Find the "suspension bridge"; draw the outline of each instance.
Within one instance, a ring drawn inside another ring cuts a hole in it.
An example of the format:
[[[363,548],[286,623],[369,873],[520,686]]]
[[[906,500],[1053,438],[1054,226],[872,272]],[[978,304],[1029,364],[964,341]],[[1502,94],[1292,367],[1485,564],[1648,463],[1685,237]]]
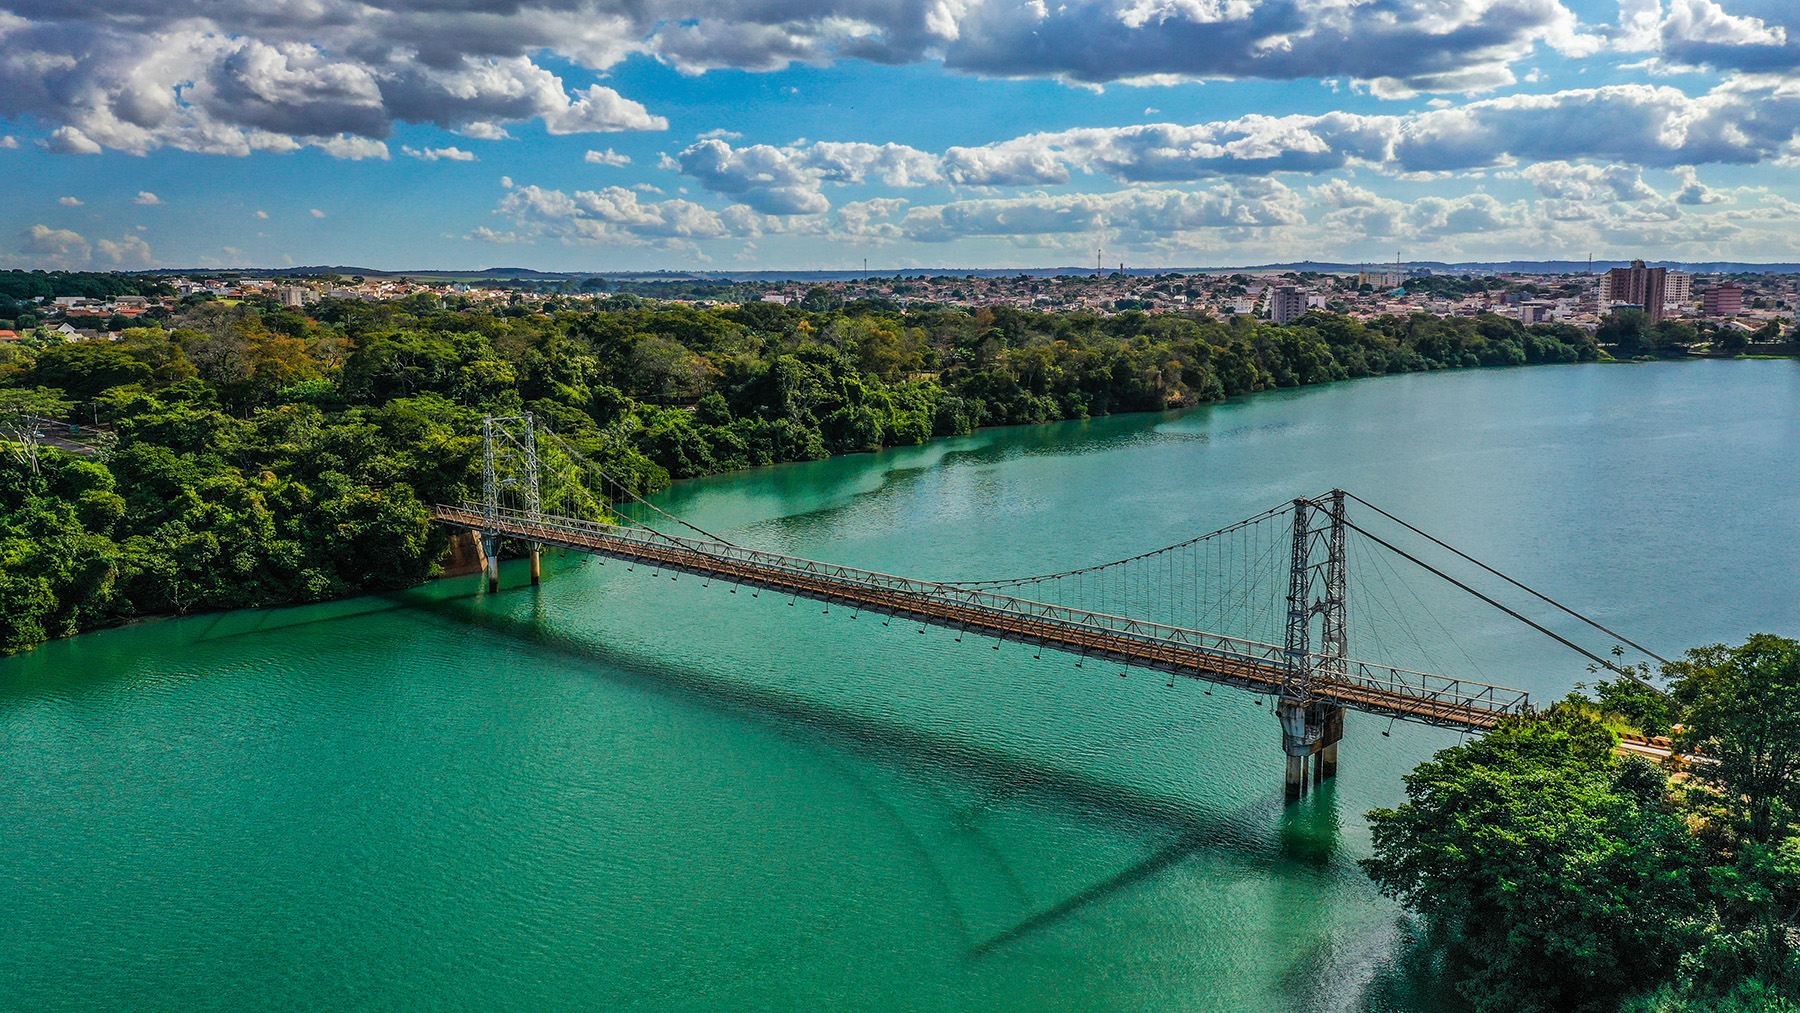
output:
[[[1215,531],[1127,558],[1051,573],[980,580],[940,581],[894,575],[751,548],[720,538],[652,505],[530,414],[484,421],[482,501],[433,507],[436,520],[479,536],[489,591],[498,591],[501,540],[524,547],[533,585],[540,581],[542,547],[560,547],[739,589],[803,598],[896,622],[942,627],[975,637],[1072,655],[1077,659],[1147,669],[1272,697],[1286,759],[1285,792],[1291,801],[1336,773],[1346,710],[1468,732],[1486,731],[1508,716],[1532,712],[1526,691],[1360,660],[1349,654],[1350,538],[1418,565],[1610,670],[1618,666],[1365,528],[1348,514],[1351,502],[1412,532],[1624,644],[1663,660],[1604,627],[1343,490],[1299,498]],[[1263,639],[1238,630],[1267,630]]]

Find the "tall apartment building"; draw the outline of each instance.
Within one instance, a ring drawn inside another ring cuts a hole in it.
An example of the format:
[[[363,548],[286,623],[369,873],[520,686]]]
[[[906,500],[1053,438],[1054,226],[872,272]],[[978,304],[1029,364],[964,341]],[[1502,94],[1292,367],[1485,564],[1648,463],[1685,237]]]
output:
[[[1626,303],[1643,308],[1653,322],[1664,318],[1664,310],[1667,294],[1667,268],[1648,268],[1643,260],[1634,260],[1630,268],[1613,268],[1601,279],[1599,297],[1603,307],[1609,304]]]
[[[1275,324],[1283,325],[1304,315],[1307,310],[1307,296],[1295,286],[1283,285],[1272,289],[1269,303],[1270,317]]]
[[[1666,275],[1665,306],[1686,308],[1693,300],[1692,275],[1684,271],[1669,270]]]
[[[1733,283],[1728,282],[1706,290],[1702,294],[1704,314],[1709,317],[1722,317],[1735,316],[1742,312],[1743,305],[1743,290]]]

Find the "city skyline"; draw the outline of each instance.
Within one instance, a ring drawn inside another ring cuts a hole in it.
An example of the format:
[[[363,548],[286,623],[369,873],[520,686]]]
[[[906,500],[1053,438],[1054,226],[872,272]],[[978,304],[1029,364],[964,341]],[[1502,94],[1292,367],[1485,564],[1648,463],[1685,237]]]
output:
[[[1187,266],[1329,261],[1545,259],[1799,261],[1800,12],[1777,0],[1402,0],[1381,4],[1279,0],[1119,0],[1067,3],[643,2],[436,3],[411,0],[210,5],[208,18],[147,0],[90,9],[43,0],[0,0],[0,166],[24,187],[0,214],[0,267],[117,269],[354,264],[383,269],[515,266],[550,271],[669,269],[903,269],[915,267]]]

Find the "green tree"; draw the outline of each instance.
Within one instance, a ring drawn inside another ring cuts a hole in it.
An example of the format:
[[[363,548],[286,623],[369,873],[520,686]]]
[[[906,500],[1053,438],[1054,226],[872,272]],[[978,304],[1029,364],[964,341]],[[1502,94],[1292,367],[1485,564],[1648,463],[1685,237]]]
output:
[[[1734,649],[1720,644],[1694,649],[1669,668],[1674,696],[1685,707],[1684,726],[1676,740],[1683,750],[1701,753],[1709,762],[1693,764],[1692,777],[1716,789],[1724,805],[1738,817],[1747,836],[1762,846],[1792,832],[1789,822],[1800,809],[1800,641],[1760,633]]]
[[[1742,353],[1747,347],[1750,341],[1750,336],[1741,330],[1734,327],[1719,331],[1714,345],[1724,351],[1735,353]]]
[[[71,402],[59,395],[58,391],[45,387],[25,389],[0,387],[0,434],[10,419],[21,416],[56,419],[66,418],[73,406]]]
[[[1672,974],[1698,905],[1690,871],[1693,841],[1671,807],[1664,776],[1641,760],[1620,762],[1613,757],[1614,736],[1575,707],[1557,707],[1542,716],[1510,720],[1478,741],[1440,752],[1405,778],[1408,802],[1397,809],[1371,812],[1375,856],[1362,864],[1381,889],[1424,917],[1446,949],[1459,990],[1478,1011],[1598,1011],[1613,1008],[1620,995]]]
[[[71,400],[86,403],[110,388],[149,382],[153,375],[152,367],[112,344],[76,343],[52,348],[39,355],[28,374],[28,383],[63,391]]]
[[[1648,315],[1641,309],[1632,307],[1618,309],[1608,314],[1601,322],[1596,331],[1595,338],[1598,343],[1616,345],[1626,352],[1634,352],[1649,343],[1650,322]]]

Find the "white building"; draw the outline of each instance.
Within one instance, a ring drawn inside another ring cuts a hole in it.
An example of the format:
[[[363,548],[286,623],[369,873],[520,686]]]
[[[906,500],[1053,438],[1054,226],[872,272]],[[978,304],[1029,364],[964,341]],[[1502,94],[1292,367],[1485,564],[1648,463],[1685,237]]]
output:
[[[1664,305],[1672,307],[1684,307],[1693,302],[1692,275],[1686,272],[1670,270],[1665,277]]]

